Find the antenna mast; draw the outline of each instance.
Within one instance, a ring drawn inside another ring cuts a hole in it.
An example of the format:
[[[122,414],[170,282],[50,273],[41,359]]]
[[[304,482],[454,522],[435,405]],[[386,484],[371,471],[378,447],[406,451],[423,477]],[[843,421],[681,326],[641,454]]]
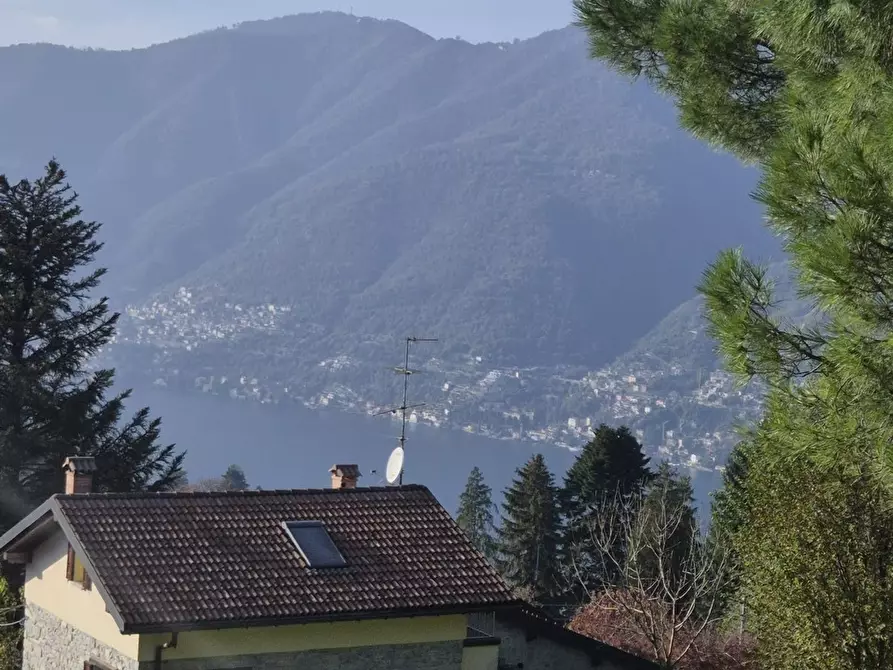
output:
[[[379,414],[389,413],[394,414],[399,410],[401,413],[401,431],[398,441],[401,449],[405,447],[406,435],[407,410],[424,406],[424,403],[412,405],[407,405],[408,397],[408,380],[410,375],[419,373],[419,370],[414,370],[409,367],[409,355],[411,345],[415,343],[428,342],[437,342],[438,338],[425,338],[410,336],[405,339],[404,366],[394,368],[394,372],[403,376],[403,385],[402,402],[400,406],[385,410]],[[398,480],[398,485],[402,485],[403,473],[401,469]]]

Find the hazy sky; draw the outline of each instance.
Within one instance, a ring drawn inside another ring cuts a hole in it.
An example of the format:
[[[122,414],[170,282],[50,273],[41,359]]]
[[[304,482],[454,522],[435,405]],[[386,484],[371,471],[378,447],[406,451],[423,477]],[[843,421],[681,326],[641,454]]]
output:
[[[498,41],[529,37],[551,29],[563,27],[573,19],[571,0],[0,0],[0,45],[41,41],[77,46],[90,46],[108,48],[127,48],[146,45],[241,21],[329,9],[384,18],[398,19],[438,37],[460,37],[472,41]]]

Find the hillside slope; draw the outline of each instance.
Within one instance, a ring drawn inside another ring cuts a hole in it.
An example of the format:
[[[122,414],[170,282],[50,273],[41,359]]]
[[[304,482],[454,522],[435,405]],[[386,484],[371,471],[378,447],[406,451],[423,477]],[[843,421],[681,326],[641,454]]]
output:
[[[323,358],[343,354],[375,366],[388,361],[400,337],[412,332],[439,336],[444,358],[480,355],[495,364],[603,366],[690,294],[700,271],[718,249],[737,244],[759,253],[772,248],[748,195],[756,176],[727,157],[712,153],[677,129],[671,106],[641,86],[631,86],[587,58],[585,38],[573,27],[509,45],[473,45],[457,40],[436,40],[400,23],[324,13],[248,24],[131,52],[78,51],[43,45],[0,49],[0,125],[18,130],[0,139],[0,164],[5,172],[30,174],[52,154],[66,165],[89,213],[103,220],[112,296],[118,304],[170,303],[177,288],[186,286],[194,299],[182,319],[233,304],[289,306],[266,350],[286,348],[290,363],[284,380],[301,380]],[[258,342],[232,337],[216,346],[204,368],[258,358]]]

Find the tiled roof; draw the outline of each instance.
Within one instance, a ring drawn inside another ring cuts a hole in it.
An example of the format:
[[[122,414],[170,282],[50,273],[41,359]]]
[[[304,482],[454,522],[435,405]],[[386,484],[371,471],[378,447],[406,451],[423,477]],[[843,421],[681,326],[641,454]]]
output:
[[[394,488],[206,493],[60,495],[54,497],[64,530],[76,538],[95,574],[94,579],[116,611],[122,628],[132,633],[204,626],[260,625],[296,621],[493,608],[514,601],[508,587],[475,549],[430,492],[420,485]],[[321,520],[346,562],[346,568],[308,569],[282,525],[284,521]]]
[[[659,670],[659,666],[654,662],[634,655],[596,639],[582,635],[572,630],[540,609],[526,603],[521,603],[516,606],[502,610],[497,615],[501,620],[515,624],[531,632],[543,635],[563,645],[579,649],[589,655],[594,665],[601,667],[602,662],[608,662],[614,667],[625,670]]]

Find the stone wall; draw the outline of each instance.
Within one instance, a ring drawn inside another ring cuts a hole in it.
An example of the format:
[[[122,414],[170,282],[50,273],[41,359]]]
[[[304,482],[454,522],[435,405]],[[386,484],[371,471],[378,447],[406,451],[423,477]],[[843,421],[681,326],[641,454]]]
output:
[[[85,661],[96,661],[113,670],[140,670],[138,662],[101,643],[41,608],[29,603],[26,606],[26,619],[24,625],[23,656],[22,670],[83,670]]]
[[[460,670],[462,658],[462,641],[436,643],[374,646],[366,647],[284,653],[218,657],[198,659],[167,660],[163,662],[163,670],[293,670],[297,668],[304,670]],[[139,665],[139,670],[155,670],[152,662],[144,662]]]

